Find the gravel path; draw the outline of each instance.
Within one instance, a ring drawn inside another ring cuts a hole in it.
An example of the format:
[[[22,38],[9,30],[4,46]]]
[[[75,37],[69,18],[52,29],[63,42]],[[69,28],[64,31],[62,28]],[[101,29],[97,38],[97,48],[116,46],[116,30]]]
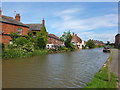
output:
[[[120,82],[120,66],[119,67],[120,63],[120,57],[119,59],[120,55],[120,50],[116,49],[112,49],[112,61],[110,65],[110,71],[114,73],[119,79]],[[119,89],[120,87],[120,83],[119,84]],[[119,68],[119,69],[118,70],[118,68]]]

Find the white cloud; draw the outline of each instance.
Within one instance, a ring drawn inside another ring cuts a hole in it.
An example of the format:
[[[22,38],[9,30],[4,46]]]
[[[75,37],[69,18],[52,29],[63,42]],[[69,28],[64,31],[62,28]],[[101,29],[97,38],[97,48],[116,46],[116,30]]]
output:
[[[116,14],[108,14],[101,16],[96,17],[92,17],[85,19],[81,19],[74,17],[78,12],[81,13],[78,11],[81,11],[81,9],[69,9],[71,10],[67,10],[56,12],[54,15],[62,19],[59,21],[53,22],[51,25],[53,29],[57,29],[58,31],[56,32],[63,32],[67,30],[67,31],[70,30],[73,32],[74,30],[74,32],[79,34],[80,37],[80,35],[83,36],[83,39],[99,39],[105,41],[110,40],[108,41],[114,42],[114,38],[115,34],[118,32],[116,32],[117,30],[115,31],[116,33],[110,33],[110,32],[99,34],[91,32],[90,33],[91,29],[93,31],[96,29],[100,30],[100,28],[110,28],[117,27],[118,25],[118,15]],[[108,31],[107,29],[106,31]],[[80,34],[81,33],[83,34]]]
[[[79,33],[78,36],[79,36],[83,39],[86,40],[93,39],[97,40],[101,40],[105,42],[110,41],[110,42],[114,42],[115,40],[115,35],[118,33],[112,33],[111,31],[118,31],[116,30],[110,30],[110,31],[108,29],[108,31],[106,31],[103,33],[98,34],[100,33],[88,32]],[[109,33],[107,32],[109,31],[109,32]]]

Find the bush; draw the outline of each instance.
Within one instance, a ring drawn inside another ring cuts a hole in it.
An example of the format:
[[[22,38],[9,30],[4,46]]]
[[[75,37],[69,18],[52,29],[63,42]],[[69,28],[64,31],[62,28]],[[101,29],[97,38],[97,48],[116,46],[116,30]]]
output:
[[[30,43],[30,40],[29,40],[24,37],[19,37],[21,38],[17,38],[15,41],[15,44],[17,44],[17,46],[21,46],[27,43]]]
[[[23,53],[17,50],[9,49],[11,50],[7,50],[3,51],[2,57],[4,58],[2,59],[7,59],[14,58],[23,57]]]
[[[44,38],[41,37],[37,38],[37,40],[35,46],[36,48],[41,49],[45,49],[46,45],[46,40],[45,42]]]
[[[84,45],[82,45],[82,49],[86,49],[86,46]]]
[[[23,45],[16,49],[24,53],[30,53],[34,51],[34,47],[31,43],[27,43]]]
[[[88,41],[86,44],[89,48],[95,48],[95,43],[93,41],[89,40]]]

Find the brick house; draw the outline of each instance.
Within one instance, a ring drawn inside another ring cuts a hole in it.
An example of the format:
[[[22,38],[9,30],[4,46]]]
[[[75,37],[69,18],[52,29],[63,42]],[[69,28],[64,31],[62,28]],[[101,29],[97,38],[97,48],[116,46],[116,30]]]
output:
[[[120,34],[117,34],[115,37],[115,48],[119,48],[118,47],[120,43]]]
[[[42,23],[43,24],[27,24],[25,25],[29,26],[29,31],[32,32],[33,36],[34,37],[35,37],[37,32],[40,32],[43,26],[45,26],[45,20],[43,18]],[[47,33],[48,33],[48,32],[47,31]]]
[[[81,39],[81,38],[76,35],[78,34],[74,34],[74,32],[72,37],[71,44],[72,42],[74,46],[75,44],[77,49],[81,49],[83,44],[84,47],[86,43],[86,42]]]
[[[53,34],[48,34],[48,45],[47,43],[46,48],[52,48],[63,45],[63,43],[64,42],[60,41],[60,38]],[[45,26],[45,20],[43,18],[42,23],[43,24],[27,24],[25,25],[29,26],[30,30],[29,28],[30,32],[32,32],[34,38],[35,36],[36,38],[36,33],[41,31],[42,27]],[[47,33],[48,33],[48,32],[47,31]]]
[[[56,48],[60,46],[64,46],[63,42],[60,40],[60,38],[53,34],[48,34],[48,45],[47,43],[46,48]]]
[[[10,34],[11,32],[16,33],[20,34],[18,35],[22,35],[22,36],[27,34],[28,32],[29,27],[21,22],[20,21],[20,14],[16,14],[15,18],[7,16],[2,15],[2,11],[0,9],[0,21],[1,29],[0,27],[1,31],[0,29],[1,33],[0,31],[0,37],[3,39],[0,41],[6,45],[8,45],[12,39],[10,36]]]
[[[102,42],[104,41],[95,40],[89,39],[95,43],[95,45],[99,45],[103,46],[106,45]]]

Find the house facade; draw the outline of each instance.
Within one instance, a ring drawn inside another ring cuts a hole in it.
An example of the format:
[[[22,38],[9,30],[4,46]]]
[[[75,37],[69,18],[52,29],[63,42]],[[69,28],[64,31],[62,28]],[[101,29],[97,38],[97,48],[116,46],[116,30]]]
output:
[[[118,47],[120,43],[120,34],[117,34],[115,37],[115,48],[119,48]]]
[[[48,44],[47,42],[46,48],[50,49],[51,48],[56,48],[63,45],[63,43],[60,39],[60,38],[53,34],[48,34]],[[34,38],[35,36],[36,38],[36,33],[41,31],[44,25],[45,28],[45,21],[43,18],[42,23],[43,24],[27,24],[25,25],[29,26],[30,33],[31,31]],[[48,33],[47,30],[46,33]]]
[[[54,49],[60,47],[60,46],[64,46],[63,42],[60,40],[60,38],[53,34],[48,34],[48,45],[47,43],[46,48],[50,49]]]
[[[84,47],[86,44],[86,42],[81,39],[81,38],[76,35],[78,34],[74,34],[74,32],[72,38],[71,43],[76,46],[77,49],[81,49],[83,45]]]
[[[94,42],[96,46],[97,45],[98,47],[98,45],[103,46],[105,45],[102,41],[90,39],[90,40]]]
[[[0,9],[0,23],[1,27],[0,30],[1,28],[0,32],[1,30],[0,35],[1,39],[2,37],[1,42],[4,43],[6,45],[8,45],[12,39],[10,36],[11,33],[18,33],[18,34],[23,36],[24,35],[28,34],[29,27],[21,22],[20,21],[20,14],[16,14],[15,18],[7,16],[2,15],[2,11]]]

